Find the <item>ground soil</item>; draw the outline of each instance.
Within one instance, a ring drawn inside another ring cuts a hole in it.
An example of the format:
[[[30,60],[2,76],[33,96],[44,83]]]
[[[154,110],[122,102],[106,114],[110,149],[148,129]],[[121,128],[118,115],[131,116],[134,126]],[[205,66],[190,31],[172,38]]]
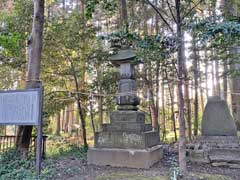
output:
[[[87,165],[86,161],[81,160],[70,156],[63,159],[54,161],[55,166],[57,169],[57,178],[55,179],[62,180],[119,180],[123,179],[130,180],[143,180],[147,179],[158,180],[163,180],[168,179],[171,166],[169,159],[172,159],[173,157],[177,158],[175,152],[167,152],[164,156],[163,160],[156,164],[151,168],[147,170],[142,169],[120,168],[115,168],[107,166],[103,167],[90,165]],[[197,174],[211,174],[211,176],[216,178],[199,178],[197,179],[208,180],[212,179],[217,180],[224,180],[226,179],[221,177],[217,178],[216,175],[223,175],[233,180],[240,180],[240,169],[232,169],[221,167],[212,167],[209,165],[200,165],[192,164],[188,163],[189,172]],[[111,174],[125,174],[125,175],[118,178],[110,178],[107,176]],[[126,174],[133,174],[140,175],[139,177],[131,178],[126,178]],[[189,178],[195,180],[198,178]],[[140,178],[140,176],[144,178]],[[101,178],[106,177],[107,178]]]

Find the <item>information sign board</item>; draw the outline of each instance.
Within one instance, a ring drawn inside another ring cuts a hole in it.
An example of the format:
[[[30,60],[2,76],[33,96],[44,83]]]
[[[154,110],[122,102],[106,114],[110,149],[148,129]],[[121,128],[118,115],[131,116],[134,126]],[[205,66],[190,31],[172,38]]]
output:
[[[0,124],[11,125],[11,124],[20,125],[38,125],[39,121],[40,98],[41,98],[40,90],[38,89],[31,89],[33,90],[29,90],[7,91],[0,91]]]
[[[0,125],[35,125],[37,128],[37,141],[36,162],[36,173],[37,179],[40,175],[41,170],[42,150],[42,116],[43,94],[43,88],[41,87],[37,89],[18,90],[2,91],[0,91]]]

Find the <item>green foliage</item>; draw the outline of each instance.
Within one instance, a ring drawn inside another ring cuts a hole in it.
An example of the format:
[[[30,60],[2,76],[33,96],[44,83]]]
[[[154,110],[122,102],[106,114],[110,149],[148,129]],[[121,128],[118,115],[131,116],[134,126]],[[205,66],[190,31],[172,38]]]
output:
[[[118,5],[118,1],[114,0],[89,0],[87,1],[86,2],[86,11],[85,16],[89,19],[91,19],[93,14],[95,11],[98,5],[104,10],[110,12],[110,14],[113,14],[117,9]]]
[[[63,158],[67,156],[73,156],[82,160],[86,161],[87,159],[87,148],[81,147],[74,145],[70,144],[67,140],[61,137],[57,136],[49,136],[48,140],[47,157],[51,158],[52,159],[58,159]]]
[[[14,149],[12,149],[2,154],[0,154],[0,165],[1,163],[0,170],[0,180],[4,180],[8,179],[15,180],[34,180],[36,179],[35,168],[35,159],[33,155],[30,155],[28,159],[24,158],[21,153]],[[48,179],[54,175],[54,169],[52,164],[48,162],[49,163],[43,163],[43,168],[41,173],[41,177],[38,179],[43,180]]]
[[[70,91],[76,91],[76,87],[74,87],[74,75],[78,76],[78,81],[81,82],[83,78],[86,71],[87,63],[90,58],[96,38],[95,33],[95,28],[90,25],[86,25],[84,21],[83,21],[79,12],[75,11],[65,21],[53,20],[46,24],[45,30],[43,54],[43,61],[42,68],[43,70],[42,79],[46,82],[45,87],[45,117],[49,117],[55,113],[58,112],[69,104],[75,102],[75,94],[71,94]],[[53,93],[53,88],[55,90]]]
[[[21,59],[24,58],[25,60],[25,48],[27,36],[29,35],[31,31],[31,27],[33,10],[33,2],[30,0],[20,1],[22,0],[18,0],[14,1],[14,11],[15,12],[10,15],[6,14],[7,15],[3,14],[0,17],[0,24],[4,25],[0,28],[0,42],[2,49],[0,52],[0,55],[4,55],[2,56],[7,57],[15,58],[21,61],[21,63],[25,63],[26,62]]]
[[[39,180],[48,180],[53,179],[56,175],[56,169],[53,163],[57,160],[63,159],[66,157],[73,157],[83,161],[87,161],[87,149],[85,148],[70,144],[66,139],[60,137],[54,136],[49,136],[48,141],[46,154],[47,154],[46,160],[43,161],[41,175]],[[27,159],[22,156],[22,154],[15,149],[11,149],[6,152],[1,154],[0,155],[0,180],[36,180],[35,167],[35,158],[34,154],[30,154]],[[68,171],[74,171],[74,167],[67,170]]]
[[[183,175],[178,164],[177,159],[176,161],[175,157],[173,157],[169,159],[169,161],[171,165],[169,175],[170,180],[177,180],[183,176]]]
[[[217,46],[229,44],[231,41],[231,44],[239,41],[240,33],[240,22],[236,19],[221,21],[220,17],[216,17],[220,20],[216,23],[216,20],[211,17],[210,18],[206,18],[202,20],[196,19],[195,18],[195,22],[191,24],[190,28],[192,32],[194,32],[198,39],[204,42],[209,42],[213,43],[213,46]]]

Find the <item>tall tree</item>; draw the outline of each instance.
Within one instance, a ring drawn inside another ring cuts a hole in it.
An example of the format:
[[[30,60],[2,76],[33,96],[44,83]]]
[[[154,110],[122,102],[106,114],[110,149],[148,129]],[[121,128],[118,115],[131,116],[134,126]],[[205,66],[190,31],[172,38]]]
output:
[[[234,119],[236,120],[237,126],[239,130],[240,128],[240,97],[238,93],[240,92],[240,78],[238,77],[232,77],[231,82],[232,88],[231,86],[232,93],[231,98],[232,96],[232,107]],[[227,1],[229,0],[222,1],[222,7],[224,4],[225,10],[225,15],[224,13],[226,19],[237,18],[239,18],[240,16],[240,5],[238,1],[231,0]],[[235,71],[239,71],[240,69],[239,58],[240,50],[240,46],[239,42],[232,47],[231,47],[229,52],[232,57],[233,58],[234,58],[233,62],[231,65],[231,70]]]
[[[198,92],[199,85],[198,80],[199,72],[198,63],[198,59],[196,45],[196,41],[195,36],[193,33],[193,38],[192,42],[193,48],[193,63],[194,79],[194,90],[195,94],[194,103],[194,136],[197,136],[198,134],[198,114],[199,109]]]
[[[26,88],[38,88],[41,86],[40,77],[41,62],[42,44],[42,38],[44,23],[44,0],[34,0],[34,10],[32,28],[32,32],[30,37],[28,40],[28,62],[26,78]],[[28,151],[31,138],[32,130],[33,126],[20,126],[18,132],[17,144],[18,150],[19,150],[24,153],[27,153]]]
[[[186,141],[185,132],[185,127],[184,108],[183,90],[184,70],[184,66],[185,61],[184,56],[184,45],[183,47],[184,39],[182,29],[182,18],[180,12],[180,0],[175,0],[176,14],[177,35],[177,45],[178,49],[177,54],[177,59],[178,79],[178,99],[179,119],[179,135],[180,133],[179,140],[179,165],[184,174],[187,173],[186,158],[186,154],[185,145]]]

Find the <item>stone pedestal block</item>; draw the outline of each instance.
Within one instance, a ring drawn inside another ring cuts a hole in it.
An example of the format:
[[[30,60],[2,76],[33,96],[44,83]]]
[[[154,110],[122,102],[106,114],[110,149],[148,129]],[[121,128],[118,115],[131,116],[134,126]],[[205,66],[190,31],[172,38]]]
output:
[[[88,154],[88,164],[101,165],[109,165],[115,167],[121,167],[138,168],[142,168],[146,169],[150,168],[153,164],[157,163],[163,156],[163,149],[161,145],[160,145],[150,148],[141,150],[139,149],[128,149],[98,148],[93,148],[89,149]]]
[[[118,123],[127,123],[131,122],[140,123],[144,124],[145,122],[145,114],[143,112],[133,111],[113,111],[115,112],[111,112],[110,115],[111,124]]]
[[[96,133],[95,138],[95,147],[100,148],[121,148],[125,149],[129,148],[136,149],[143,149],[147,148],[152,147],[159,144],[159,137],[158,132],[151,132],[153,131],[141,133],[142,132],[129,132],[113,131],[109,131],[111,132],[106,132]]]

